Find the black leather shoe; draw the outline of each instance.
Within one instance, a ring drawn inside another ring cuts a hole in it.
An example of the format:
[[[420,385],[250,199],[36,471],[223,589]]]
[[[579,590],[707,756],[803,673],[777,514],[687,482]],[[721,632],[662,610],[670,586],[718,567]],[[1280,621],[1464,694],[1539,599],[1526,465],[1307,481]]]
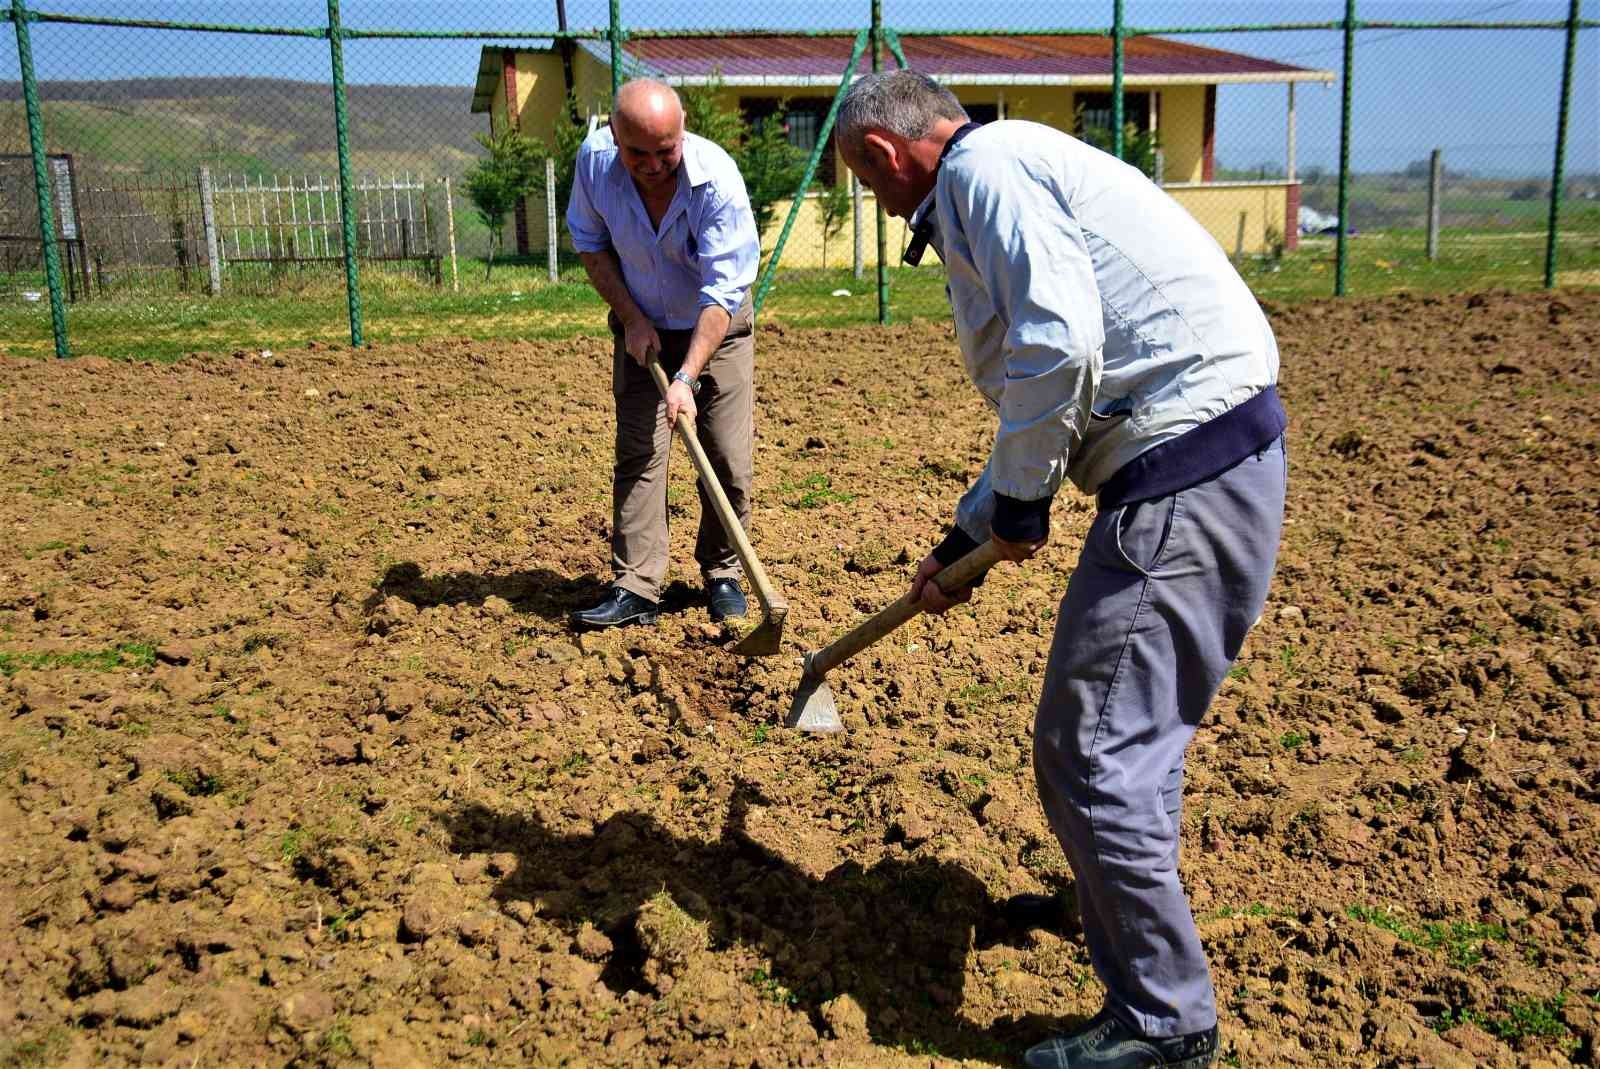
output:
[[[748,610],[747,602],[737,580],[730,578],[709,579],[706,587],[709,603],[710,619],[714,622],[720,622],[729,618],[743,618]]]
[[[1218,1050],[1218,1029],[1214,1026],[1204,1031],[1171,1038],[1154,1038],[1143,1036],[1106,1009],[1074,1032],[1049,1039],[1029,1049],[1023,1058],[1028,1069],[1195,1069],[1204,1069],[1212,1064]]]
[[[653,625],[658,621],[658,607],[656,603],[618,587],[613,587],[609,595],[593,608],[572,613],[571,622],[577,628],[601,629],[632,624]]]

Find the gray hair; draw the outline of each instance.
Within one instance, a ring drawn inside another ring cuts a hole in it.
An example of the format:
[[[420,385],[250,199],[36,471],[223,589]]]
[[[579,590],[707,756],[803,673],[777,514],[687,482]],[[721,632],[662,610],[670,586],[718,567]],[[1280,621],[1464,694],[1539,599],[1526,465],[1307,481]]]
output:
[[[872,73],[859,79],[847,90],[836,119],[837,136],[855,152],[861,149],[865,133],[871,129],[883,129],[912,141],[926,136],[939,119],[967,122],[969,117],[953,93],[928,75],[908,69]]]

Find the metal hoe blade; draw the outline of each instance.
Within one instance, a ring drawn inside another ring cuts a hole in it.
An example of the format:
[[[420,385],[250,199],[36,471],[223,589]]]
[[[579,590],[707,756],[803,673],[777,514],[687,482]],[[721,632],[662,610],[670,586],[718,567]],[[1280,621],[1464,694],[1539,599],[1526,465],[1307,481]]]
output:
[[[781,648],[783,629],[787,611],[786,607],[773,606],[768,611],[761,623],[737,642],[733,648],[735,653],[748,657],[772,656],[778,654]]]
[[[844,727],[838,713],[833,695],[824,675],[811,673],[811,664],[814,654],[807,654],[803,660],[804,673],[785,722],[786,727],[812,733],[834,733],[842,731]]]

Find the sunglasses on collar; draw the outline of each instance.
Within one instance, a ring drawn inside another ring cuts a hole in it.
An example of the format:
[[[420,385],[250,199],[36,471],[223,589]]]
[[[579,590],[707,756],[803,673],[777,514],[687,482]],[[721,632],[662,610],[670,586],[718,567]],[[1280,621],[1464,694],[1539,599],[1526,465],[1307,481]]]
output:
[[[911,238],[902,256],[902,263],[909,266],[918,266],[932,238],[934,229],[934,208],[931,204],[929,209],[913,228]],[[946,157],[953,148],[970,133],[979,128],[981,124],[974,122],[968,122],[955,131],[942,149],[934,170],[935,178]]]

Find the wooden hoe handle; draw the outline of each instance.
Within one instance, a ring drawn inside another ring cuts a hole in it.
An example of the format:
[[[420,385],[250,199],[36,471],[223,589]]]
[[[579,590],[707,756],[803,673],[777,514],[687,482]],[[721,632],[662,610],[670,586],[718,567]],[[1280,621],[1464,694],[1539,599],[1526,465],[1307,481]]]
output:
[[[681,411],[675,422],[675,427],[690,454],[702,484],[706,488],[722,526],[734,543],[738,555],[768,618],[773,617],[775,608],[780,619],[787,611],[787,604],[775,591],[760,562],[700,443],[693,423]],[[666,397],[670,384],[658,360],[650,356],[647,365],[662,397]]]
[[[810,658],[807,663],[807,674],[819,677],[876,642],[924,610],[906,592],[897,600]],[[957,592],[988,571],[1000,560],[992,540],[986,542],[933,576],[932,580],[947,595]]]

